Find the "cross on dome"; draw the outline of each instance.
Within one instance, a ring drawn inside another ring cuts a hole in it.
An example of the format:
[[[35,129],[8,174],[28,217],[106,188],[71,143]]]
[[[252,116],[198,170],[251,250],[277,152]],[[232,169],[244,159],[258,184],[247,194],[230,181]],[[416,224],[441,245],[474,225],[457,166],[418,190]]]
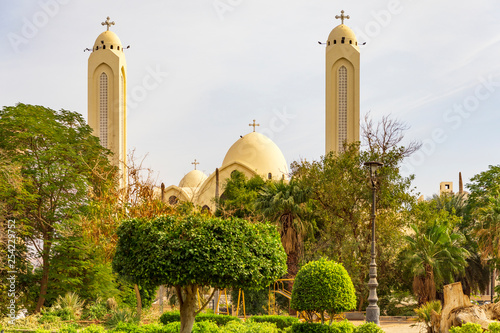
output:
[[[344,24],[344,19],[350,19],[350,16],[348,15],[344,15],[344,10],[341,10],[341,14],[340,16],[338,15],[335,16],[336,19],[341,19],[341,24]]]
[[[197,170],[197,165],[201,163],[197,162],[196,158],[194,161],[195,162],[190,163],[194,165],[194,170]]]
[[[111,25],[115,25],[115,22],[114,21],[110,22],[110,17],[108,16],[105,22],[103,22],[100,24],[104,26],[105,25],[107,26],[107,30],[108,32]]]
[[[255,132],[255,130],[256,126],[260,126],[260,124],[256,124],[256,120],[254,119],[252,124],[250,124],[248,125],[253,127],[253,132]]]

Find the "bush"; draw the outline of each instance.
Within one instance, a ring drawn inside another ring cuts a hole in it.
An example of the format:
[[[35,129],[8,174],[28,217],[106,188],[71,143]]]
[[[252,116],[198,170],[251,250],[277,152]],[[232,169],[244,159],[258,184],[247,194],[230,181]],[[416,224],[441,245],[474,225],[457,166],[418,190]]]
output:
[[[292,325],[292,332],[295,333],[352,333],[356,331],[354,325],[346,320],[342,321],[333,323],[331,326],[325,325],[318,323],[300,323]]]
[[[457,327],[452,327],[449,329],[449,333],[481,333],[484,331],[483,330],[480,324],[472,323],[466,323],[460,327],[456,326]]]
[[[139,322],[139,318],[138,318],[136,313],[130,309],[128,308],[121,308],[123,309],[118,309],[112,312],[110,318],[106,319],[105,326],[108,328],[113,328],[117,327],[117,325],[121,323],[130,324],[135,324]]]
[[[102,326],[98,326],[98,325],[93,324],[85,328],[80,332],[83,333],[104,333],[105,331],[105,330]]]
[[[86,319],[87,320],[99,320],[103,319],[108,312],[107,306],[99,299],[97,301],[92,304],[87,306],[83,311],[82,318]]]
[[[422,322],[429,332],[432,329],[431,324],[431,316],[433,312],[440,314],[442,309],[441,301],[437,300],[435,301],[428,302],[424,304],[417,309],[414,310],[418,317],[418,322]]]
[[[384,333],[384,332],[379,326],[374,323],[364,323],[354,329],[354,333]]]
[[[180,312],[178,311],[169,311],[171,312],[166,312],[161,315],[159,321],[165,325],[166,325],[173,322],[180,322]]]
[[[299,322],[299,319],[295,317],[287,316],[281,316],[273,315],[275,316],[267,315],[265,316],[253,316],[251,317],[251,321],[258,322],[265,322],[274,323],[278,329],[284,329],[284,328],[292,326],[294,324]]]
[[[193,326],[193,328],[192,333],[218,333],[220,332],[219,328],[216,323],[215,323],[211,321],[202,321],[200,322],[196,322]]]
[[[204,321],[202,322],[194,323],[192,333],[220,333],[219,327],[215,323],[208,321]],[[178,322],[171,322],[164,326],[159,331],[153,330],[145,331],[141,331],[141,333],[179,333],[181,325],[179,320]],[[148,325],[146,325],[141,328],[143,328]]]
[[[211,321],[218,325],[219,326],[223,326],[227,324],[229,322],[234,321],[241,322],[241,318],[240,320],[239,318],[234,316],[224,315],[206,314],[200,313],[195,317],[195,321],[197,322],[206,321]]]
[[[180,332],[180,328],[181,326],[180,321],[176,322],[171,322],[164,326],[164,328],[163,333],[178,333]],[[194,325],[193,328],[194,330]]]
[[[500,323],[498,322],[493,322],[489,324],[488,329],[491,333],[500,333]]]
[[[302,267],[297,274],[295,280],[292,292],[291,307],[296,310],[301,311],[306,311],[309,315],[311,321],[312,313],[315,312],[322,314],[326,311],[332,319],[334,314],[353,309],[356,305],[356,298],[353,284],[346,270],[341,264],[323,258],[317,261],[310,262]]]
[[[78,332],[77,327],[74,326],[74,325],[71,325],[67,326],[60,328],[58,332],[61,333],[76,333]]]
[[[275,324],[263,322],[261,323],[251,321],[243,322],[232,321],[220,328],[220,333],[279,333],[280,331]]]
[[[218,325],[218,326],[222,326],[226,324],[231,321],[235,321],[242,322],[238,317],[225,315],[206,314],[200,313],[195,317],[195,321],[198,322],[207,321],[211,321]],[[166,325],[173,322],[180,322],[180,315],[179,311],[172,311],[170,312],[165,312],[160,318],[160,322]]]

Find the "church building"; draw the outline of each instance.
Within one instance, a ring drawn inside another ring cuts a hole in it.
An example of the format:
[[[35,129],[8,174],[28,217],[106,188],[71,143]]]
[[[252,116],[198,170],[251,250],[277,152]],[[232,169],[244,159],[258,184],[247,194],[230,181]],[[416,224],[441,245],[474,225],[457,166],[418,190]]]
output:
[[[88,60],[88,118],[95,135],[99,137],[102,145],[113,152],[112,163],[120,168],[122,178],[121,183],[126,185],[126,77],[127,69],[122,43],[116,34],[108,29],[115,24],[108,19],[101,24],[108,28],[97,37]],[[172,185],[161,189],[161,197],[172,205],[180,201],[188,201],[211,211],[215,210],[215,198],[219,198],[223,193],[225,183],[233,171],[240,171],[249,178],[258,175],[267,180],[288,180],[289,175],[288,164],[278,146],[269,138],[255,130],[259,125],[254,122],[248,126],[254,127],[252,131],[234,142],[227,152],[221,166],[208,176],[197,169],[198,161],[193,161],[194,168],[181,179],[178,185]],[[341,20],[341,24],[334,28],[329,35],[326,43],[326,134],[326,153],[342,151],[344,143],[359,141],[360,111],[359,99],[360,57],[358,42],[352,30],[344,24],[344,20],[350,18],[342,12],[335,18]]]

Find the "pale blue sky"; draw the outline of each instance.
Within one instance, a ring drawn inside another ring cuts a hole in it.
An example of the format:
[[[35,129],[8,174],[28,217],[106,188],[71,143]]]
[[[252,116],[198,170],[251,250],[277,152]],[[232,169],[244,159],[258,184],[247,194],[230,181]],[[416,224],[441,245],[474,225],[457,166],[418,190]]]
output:
[[[414,0],[331,1],[323,0],[207,0],[167,1],[25,0],[0,3],[0,62],[1,66],[0,105],[13,105],[18,102],[43,105],[56,109],[66,108],[87,115],[87,51],[103,28],[100,23],[109,15],[116,25],[111,28],[130,49],[126,51],[129,89],[128,132],[128,149],[135,148],[138,156],[150,153],[145,163],[159,173],[159,181],[169,185],[178,183],[184,174],[190,171],[195,158],[201,163],[197,168],[209,174],[220,166],[227,150],[239,137],[252,130],[248,125],[254,118],[262,125],[257,130],[272,138],[282,150],[288,163],[301,158],[318,159],[324,152],[324,47],[319,45],[339,22],[333,18],[343,9],[351,18],[346,22],[366,45],[361,48],[361,117],[369,110],[376,119],[388,114],[409,124],[408,140],[422,140],[425,147],[403,166],[404,173],[414,172],[416,189],[427,197],[438,191],[440,181],[452,181],[458,187],[458,172],[462,171],[465,183],[475,174],[500,163],[500,112],[500,2],[492,0],[480,0],[473,2]],[[144,91],[144,79],[158,83]]]

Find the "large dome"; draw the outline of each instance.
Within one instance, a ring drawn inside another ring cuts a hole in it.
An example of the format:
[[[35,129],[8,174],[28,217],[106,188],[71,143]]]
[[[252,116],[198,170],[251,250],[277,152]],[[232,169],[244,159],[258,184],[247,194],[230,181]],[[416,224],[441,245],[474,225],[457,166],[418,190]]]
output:
[[[343,38],[345,44],[350,44],[357,45],[357,40],[355,35],[353,31],[347,26],[343,24],[340,24],[332,30],[328,38],[330,45],[335,44],[343,44],[342,42]]]
[[[186,187],[195,188],[201,186],[203,183],[207,178],[207,177],[202,171],[198,170],[192,170],[182,178],[179,184],[179,187]]]
[[[105,45],[107,49],[115,49],[119,50],[122,49],[122,44],[118,36],[112,31],[103,31],[97,38],[94,44],[93,50],[96,50],[96,47],[102,48],[103,45]]]
[[[227,166],[235,162],[240,162],[268,180],[270,173],[272,178],[277,180],[283,177],[287,178],[288,174],[288,168],[287,163],[281,151],[273,141],[261,133],[253,132],[242,137],[231,146],[223,160],[222,167]]]

